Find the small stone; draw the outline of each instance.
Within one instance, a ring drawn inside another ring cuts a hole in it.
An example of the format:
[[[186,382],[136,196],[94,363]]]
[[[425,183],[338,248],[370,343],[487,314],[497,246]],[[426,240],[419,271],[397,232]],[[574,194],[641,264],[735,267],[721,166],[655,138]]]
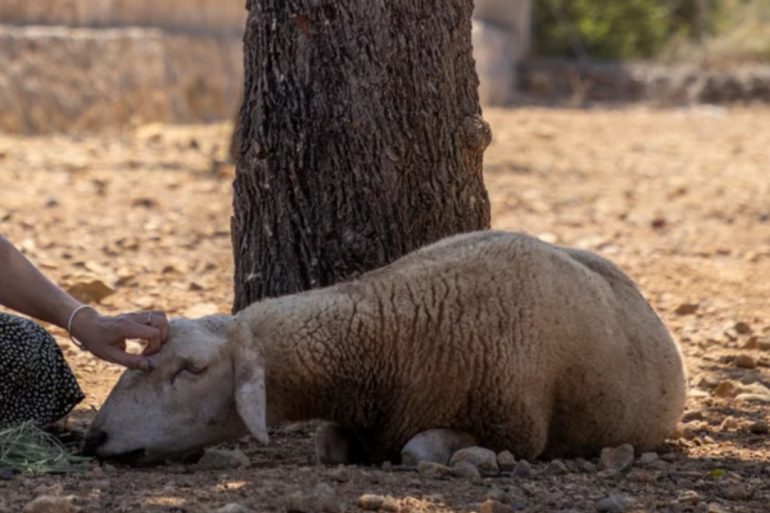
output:
[[[716,396],[722,398],[733,398],[739,393],[740,387],[733,381],[727,380],[721,382],[716,386],[715,393]]]
[[[704,413],[700,410],[695,410],[691,411],[685,413],[682,417],[682,423],[688,423],[697,420],[704,420]]]
[[[383,471],[388,472],[392,472],[393,468],[393,464],[389,461],[384,461],[381,467]]]
[[[634,449],[632,445],[628,444],[624,444],[614,448],[605,448],[601,451],[600,462],[600,469],[618,473],[624,471],[632,465],[634,460]]]
[[[729,500],[748,500],[751,496],[751,494],[747,487],[741,483],[729,483],[722,489],[720,495],[725,498]]]
[[[682,492],[678,495],[677,502],[683,504],[697,504],[701,501],[701,497],[696,491],[692,490],[686,490]]]
[[[377,511],[382,510],[392,512],[398,512],[400,508],[397,500],[391,497],[387,497],[379,495],[369,494],[363,494],[357,500],[357,507],[366,511]]]
[[[287,513],[337,513],[341,511],[341,507],[333,488],[326,483],[320,483],[309,493],[305,494],[298,492],[291,495],[287,498],[286,505],[286,509]]]
[[[530,464],[527,460],[519,460],[516,465],[511,475],[516,478],[526,479],[532,476],[532,468]]]
[[[716,503],[709,503],[705,513],[727,513],[726,509],[720,505]]]
[[[481,480],[481,474],[479,470],[476,466],[469,462],[464,461],[457,464],[452,467],[452,471],[453,475],[459,478],[467,479],[472,482],[476,482]]]
[[[437,479],[444,478],[452,474],[452,470],[447,466],[432,462],[423,461],[418,464],[417,468],[418,474],[428,477]]]
[[[511,452],[506,450],[501,452],[497,454],[497,461],[499,469],[504,472],[509,472],[513,470],[516,464],[516,461],[514,456]]]
[[[748,323],[741,321],[735,323],[734,327],[733,327],[737,334],[744,335],[751,334],[752,330],[751,326]]]
[[[22,513],[76,513],[76,509],[71,500],[65,497],[49,496],[40,496],[30,502],[23,508]]]
[[[732,431],[738,429],[739,425],[738,421],[732,416],[729,416],[724,419],[720,425],[719,429],[724,432],[728,431]]]
[[[497,461],[497,455],[492,451],[482,447],[475,446],[465,448],[455,452],[450,461],[450,466],[453,466],[461,462],[465,461],[470,463],[477,467],[481,472],[497,473],[499,469]]]
[[[4,467],[0,467],[0,480],[8,481],[12,479],[14,474],[12,469]]]
[[[204,454],[198,462],[197,467],[202,470],[223,470],[240,467],[247,467],[250,463],[249,458],[239,449],[233,450],[207,449]]]
[[[479,510],[479,513],[513,513],[514,509],[498,501],[489,499],[482,503]]]
[[[675,314],[682,316],[692,315],[692,314],[696,313],[699,307],[699,303],[683,303],[678,306],[675,311]]]
[[[333,481],[341,483],[347,482],[351,480],[350,472],[348,468],[342,465],[332,469],[328,473],[328,477]]]
[[[652,482],[656,479],[651,473],[645,470],[639,469],[632,469],[627,476],[629,480],[642,483]]]
[[[596,504],[596,508],[599,513],[624,513],[626,510],[626,501],[624,497],[619,495],[613,495],[600,500]]]
[[[752,423],[749,427],[749,431],[753,434],[758,435],[764,435],[770,433],[770,425],[765,421],[761,420]]]
[[[639,461],[642,465],[650,465],[658,461],[660,456],[655,452],[649,452],[641,454]]]
[[[553,475],[563,475],[568,473],[568,470],[566,466],[562,461],[558,459],[554,459],[547,465],[546,470],[547,473]]]
[[[240,504],[236,503],[230,503],[216,510],[215,509],[215,513],[250,513],[250,510]]]
[[[587,473],[595,473],[597,470],[596,465],[589,461],[582,458],[577,458],[575,461],[576,466],[579,471]]]
[[[752,356],[748,354],[740,354],[734,357],[734,363],[737,367],[745,369],[755,369],[757,366],[757,359]]]

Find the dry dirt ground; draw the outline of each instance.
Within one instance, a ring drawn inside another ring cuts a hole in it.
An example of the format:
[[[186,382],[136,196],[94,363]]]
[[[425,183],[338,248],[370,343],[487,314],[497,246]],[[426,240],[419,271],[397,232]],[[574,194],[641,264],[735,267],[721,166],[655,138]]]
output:
[[[770,110],[766,107],[723,109],[708,107],[663,111],[636,107],[622,110],[492,110],[485,113],[496,135],[486,157],[486,181],[492,198],[494,227],[527,231],[551,241],[592,249],[616,261],[635,279],[682,345],[692,385],[682,428],[652,463],[635,462],[631,469],[615,476],[596,472],[583,462],[566,462],[567,474],[558,474],[545,462],[536,463],[531,478],[487,477],[477,484],[455,478],[437,479],[402,469],[326,468],[313,465],[309,425],[276,429],[271,446],[264,449],[246,441],[236,444],[251,457],[251,467],[222,471],[204,471],[178,464],[146,469],[111,466],[97,467],[90,475],[59,477],[20,477],[0,482],[0,511],[19,511],[31,499],[42,494],[69,496],[83,512],[212,512],[231,502],[253,511],[283,511],[291,493],[308,493],[321,482],[337,492],[332,506],[356,512],[356,500],[363,492],[393,496],[402,512],[475,512],[489,496],[521,512],[596,511],[598,500],[621,494],[627,512],[770,512],[770,438],[767,433],[770,403]],[[105,312],[162,307],[172,315],[196,316],[229,309],[231,286],[229,227],[231,168],[211,164],[224,156],[230,127],[220,126],[143,126],[125,135],[73,138],[57,137],[35,138],[0,137],[0,229],[52,277],[67,286],[98,292],[99,286],[81,286],[97,279],[116,291],[100,302]],[[120,371],[79,352],[57,331],[60,343],[88,395],[71,420],[72,427],[83,431]]]

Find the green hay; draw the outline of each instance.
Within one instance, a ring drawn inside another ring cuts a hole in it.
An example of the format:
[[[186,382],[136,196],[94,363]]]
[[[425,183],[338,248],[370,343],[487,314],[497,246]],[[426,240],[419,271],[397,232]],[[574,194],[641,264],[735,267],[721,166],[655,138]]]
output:
[[[0,429],[0,468],[9,468],[18,473],[35,475],[48,474],[64,474],[88,472],[92,468],[91,459],[74,455],[54,436],[37,427],[31,421],[17,426]]]

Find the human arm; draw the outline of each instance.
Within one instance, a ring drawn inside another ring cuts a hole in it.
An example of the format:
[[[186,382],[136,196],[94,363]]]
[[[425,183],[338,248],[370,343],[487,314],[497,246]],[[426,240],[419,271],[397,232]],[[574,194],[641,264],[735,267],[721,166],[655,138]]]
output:
[[[102,316],[92,308],[79,310],[72,320],[72,335],[82,343],[83,347],[102,359],[132,368],[149,369],[147,356],[156,353],[167,337],[168,323],[163,312],[148,312],[124,314],[117,316]],[[70,316],[82,304],[48,279],[37,269],[8,241],[0,235],[0,304],[21,313],[67,329]],[[143,355],[132,355],[125,352],[125,339],[142,339],[148,341]]]

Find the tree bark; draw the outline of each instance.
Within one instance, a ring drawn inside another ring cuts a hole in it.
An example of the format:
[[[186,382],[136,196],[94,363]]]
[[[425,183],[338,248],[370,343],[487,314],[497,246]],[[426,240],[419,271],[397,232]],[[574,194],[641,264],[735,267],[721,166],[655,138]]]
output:
[[[248,0],[249,13],[244,41],[245,88],[237,143],[232,226],[235,267],[235,312],[259,299],[329,285],[382,266],[419,247],[449,235],[490,227],[490,209],[482,175],[482,156],[492,137],[488,126],[481,117],[471,43],[472,0]]]

